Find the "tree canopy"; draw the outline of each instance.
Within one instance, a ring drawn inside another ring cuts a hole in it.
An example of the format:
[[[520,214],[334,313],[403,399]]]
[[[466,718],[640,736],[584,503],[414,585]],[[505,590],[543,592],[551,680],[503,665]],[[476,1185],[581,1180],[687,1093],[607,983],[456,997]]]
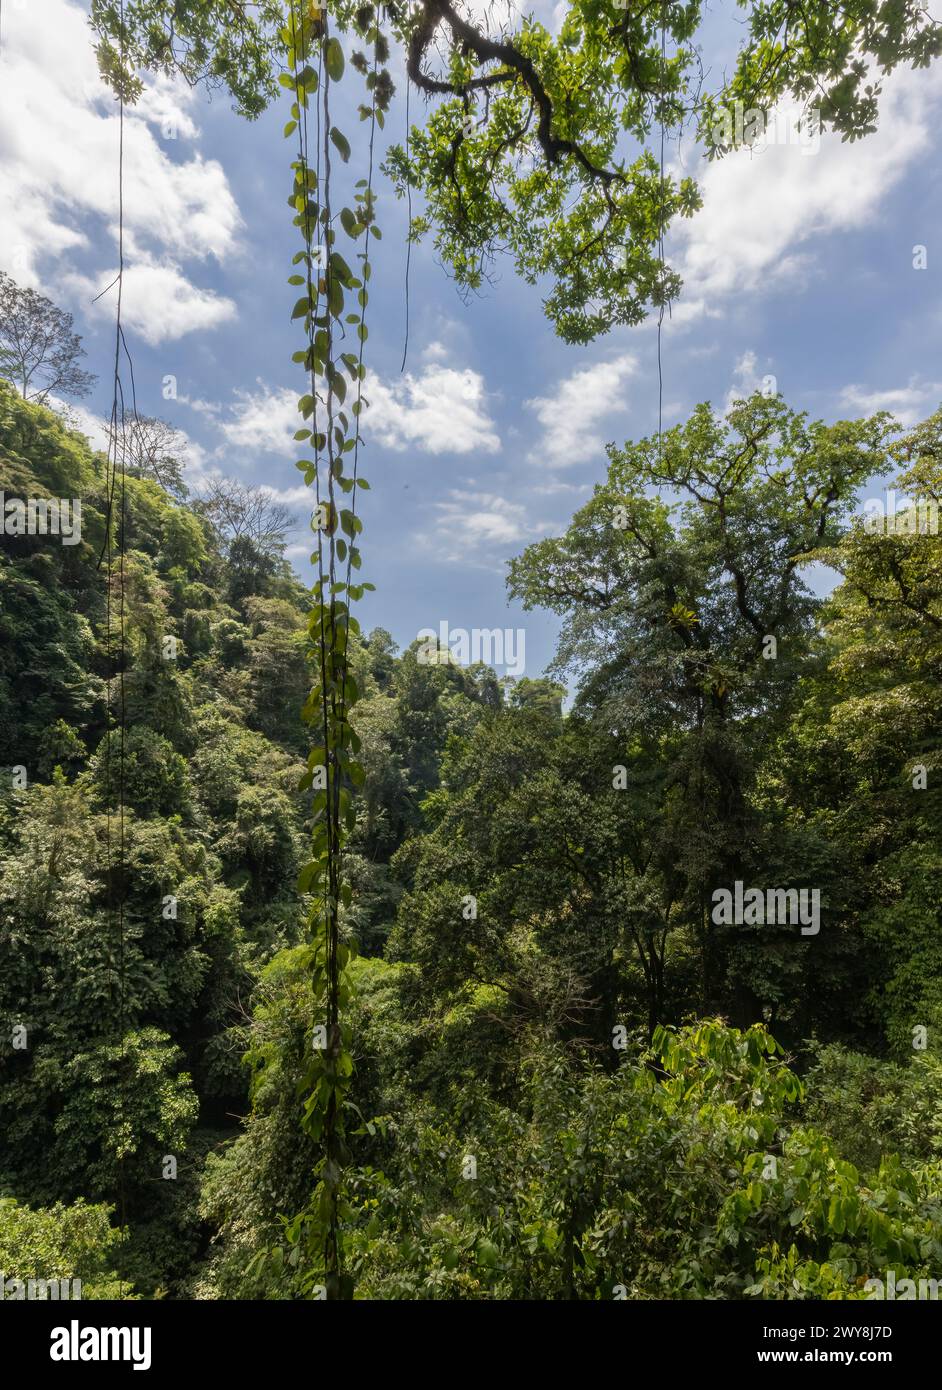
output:
[[[563,339],[584,343],[620,324],[635,324],[679,293],[680,277],[663,259],[663,238],[674,218],[694,216],[701,200],[693,178],[676,178],[663,159],[663,141],[689,130],[713,158],[731,153],[728,116],[738,103],[767,117],[782,101],[792,101],[802,119],[853,141],[877,127],[882,80],[900,66],[925,67],[942,53],[942,26],[918,0],[828,0],[809,8],[793,0],[738,0],[731,17],[738,42],[733,70],[717,80],[702,70],[703,3],[618,4],[616,0],[573,0],[557,34],[513,5],[498,3],[473,14],[458,0],[380,5],[384,57],[389,40],[403,48],[408,82],[429,102],[423,122],[412,126],[407,146],[392,146],[384,166],[399,194],[414,187],[425,200],[410,226],[413,238],[431,236],[441,261],[460,287],[480,287],[499,256],[509,256],[525,281],[546,286],[545,312]],[[293,11],[287,0],[266,0],[252,8],[222,0],[126,0],[121,14],[112,0],[93,0],[91,12],[103,75],[132,100],[145,70],[180,73],[189,83],[227,89],[241,113],[254,118],[279,94],[280,33]],[[375,9],[344,0],[329,7],[330,21],[356,45],[354,26]]]

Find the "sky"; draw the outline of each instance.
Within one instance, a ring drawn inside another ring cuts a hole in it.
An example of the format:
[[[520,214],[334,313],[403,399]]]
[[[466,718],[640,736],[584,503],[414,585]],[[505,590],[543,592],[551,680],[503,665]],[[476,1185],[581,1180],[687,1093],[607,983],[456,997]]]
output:
[[[464,301],[426,243],[411,248],[408,354],[402,371],[406,317],[406,209],[380,174],[376,182],[382,239],[373,258],[362,467],[373,489],[357,501],[364,524],[362,575],[378,587],[357,609],[365,630],[382,625],[404,648],[424,629],[515,629],[525,636],[525,675],[538,677],[552,657],[558,622],[506,599],[506,561],[534,540],[560,534],[606,472],[605,444],[650,435],[658,427],[655,324],[615,330],[587,348],[564,345],[543,315],[539,288],[522,284],[504,262],[485,292]],[[851,145],[826,132],[814,147],[784,138],[705,166],[689,140],[668,151],[670,164],[698,178],[705,207],[670,233],[666,255],[686,282],[663,333],[664,426],[684,420],[698,401],[721,407],[771,377],[789,405],[829,422],[889,408],[905,425],[924,418],[942,402],[942,246],[931,230],[942,225],[942,65],[885,79],[878,132]],[[292,155],[280,132],[288,111],[280,105],[252,124],[233,113],[229,96],[155,78],[125,120],[125,324],[141,412],[169,419],[189,440],[188,482],[196,492],[215,473],[270,488],[299,518],[286,554],[303,580],[310,583],[307,491],[295,466],[296,400],[305,387],[290,356],[302,343],[289,317],[297,292],[287,285],[297,238],[287,203]],[[99,384],[75,413],[95,445],[103,446],[101,418],[109,413],[115,298],[107,288],[117,269],[118,125],[115,102],[99,78],[81,0],[3,0],[0,57],[0,268],[72,312]],[[737,43],[734,6],[715,2],[705,32],[705,61],[715,71],[729,64]],[[405,125],[401,60],[391,64],[398,91],[385,130],[390,142],[403,140]],[[524,8],[553,28],[563,12],[556,0]],[[359,100],[358,81],[344,81],[345,102]],[[412,92],[412,120],[420,117],[424,98]],[[176,399],[164,398],[168,377],[176,379]]]

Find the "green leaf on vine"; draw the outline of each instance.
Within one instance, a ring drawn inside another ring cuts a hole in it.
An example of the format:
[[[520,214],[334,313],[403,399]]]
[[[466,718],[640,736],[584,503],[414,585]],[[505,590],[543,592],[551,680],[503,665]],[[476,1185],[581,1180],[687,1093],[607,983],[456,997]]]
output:
[[[339,152],[340,156],[345,164],[349,161],[351,151],[348,140],[338,128],[332,127],[330,133],[330,139]]]
[[[334,81],[339,81],[343,74],[344,68],[344,57],[342,48],[339,41],[336,37],[330,37],[327,42],[325,49],[325,61],[329,78]]]

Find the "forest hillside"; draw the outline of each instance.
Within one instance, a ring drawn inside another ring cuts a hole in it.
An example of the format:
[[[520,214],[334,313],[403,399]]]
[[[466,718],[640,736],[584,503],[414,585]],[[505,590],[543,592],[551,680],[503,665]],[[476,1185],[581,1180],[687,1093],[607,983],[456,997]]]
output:
[[[939,922],[942,567],[936,537],[905,526],[876,535],[852,519],[864,479],[889,470],[908,494],[939,499],[942,413],[899,440],[884,418],[822,426],[757,395],[719,418],[705,406],[664,440],[610,450],[608,477],[562,537],[533,544],[510,564],[510,592],[563,618],[557,667],[546,677],[513,681],[375,631],[351,636],[362,781],[354,796],[342,933],[351,956],[347,1025],[353,1070],[342,1216],[348,1268],[359,1298],[867,1297],[870,1279],[931,1277],[942,1259],[942,941]],[[120,554],[107,556],[107,462],[57,416],[0,381],[0,490],[6,498],[80,499],[81,535],[74,545],[7,527],[0,554],[0,1261],[7,1278],[81,1277],[87,1297],[290,1298],[316,1293],[324,1275],[299,1255],[322,1153],[298,1122],[316,1047],[302,869],[311,828],[308,733],[299,716],[311,684],[310,598],[274,541],[253,539],[189,496],[143,475],[125,478]],[[814,560],[839,571],[833,596],[820,601],[802,579]],[[673,507],[650,497],[656,479],[679,499]]]

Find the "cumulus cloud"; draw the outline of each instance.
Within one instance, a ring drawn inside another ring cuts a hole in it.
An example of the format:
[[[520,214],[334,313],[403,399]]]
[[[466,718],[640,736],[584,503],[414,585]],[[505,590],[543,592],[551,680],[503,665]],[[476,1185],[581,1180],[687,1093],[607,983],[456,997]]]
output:
[[[267,484],[262,484],[259,489],[273,501],[288,506],[293,506],[303,504],[309,504],[313,507],[313,489],[304,484],[300,484],[292,488],[285,488],[279,489]]]
[[[601,453],[606,442],[601,426],[606,417],[627,411],[628,405],[624,395],[624,384],[635,374],[639,362],[633,354],[624,354],[614,359],[596,363],[580,369],[556,384],[552,394],[527,400],[526,405],[535,412],[543,431],[541,439],[530,453],[531,460],[557,469],[592,460]]]
[[[418,373],[409,373],[388,383],[375,376],[367,383],[366,394],[371,404],[364,418],[364,435],[399,453],[413,446],[432,454],[496,453],[501,448],[501,442],[487,408],[485,384],[482,375],[470,368],[457,368],[443,362],[446,352],[441,343],[433,343],[426,351],[424,365]]]
[[[487,410],[484,378],[474,370],[446,365],[441,361],[446,349],[434,342],[424,353],[422,370],[388,382],[375,375],[367,379],[364,390],[371,407],[363,414],[363,438],[400,453],[410,447],[431,454],[495,453],[501,442]],[[256,391],[238,392],[235,403],[217,403],[196,399],[187,402],[193,410],[210,417],[227,444],[239,450],[295,456],[298,446],[293,436],[301,424],[297,408],[299,392],[285,387],[273,388],[258,380]]]
[[[723,409],[728,412],[737,400],[746,399],[758,390],[768,386],[772,395],[776,393],[776,384],[774,375],[761,371],[756,353],[748,349],[738,359],[733,370],[733,383],[727,393]]]
[[[114,102],[99,78],[84,9],[69,0],[46,0],[4,15],[4,41],[0,63],[0,260],[15,279],[54,294],[61,288],[98,293],[115,274],[103,268],[81,277],[62,271],[63,255],[87,250],[98,242],[101,223],[116,235],[118,215],[118,119]],[[191,152],[187,158],[170,158],[173,141],[193,140],[198,133],[190,111],[196,96],[183,86],[156,78],[138,105],[125,111],[124,208],[127,300],[135,328],[153,344],[223,322],[235,313],[232,302],[193,284],[183,267],[188,260],[221,259],[235,248],[242,220],[220,163]],[[113,312],[106,299],[99,302],[102,312]]]
[[[467,561],[474,553],[498,550],[504,552],[541,530],[543,524],[534,522],[523,504],[512,502],[499,494],[477,491],[451,489],[444,500],[433,504],[438,515],[431,533],[423,532],[422,540],[441,558],[452,561]]]
[[[159,264],[145,258],[125,267],[122,292],[122,320],[125,327],[153,347],[191,332],[212,328],[237,316],[233,301],[193,285],[177,264],[170,262]],[[100,317],[111,317],[114,312],[114,289],[98,297],[102,289],[115,283],[117,267],[102,272],[99,280],[73,273],[65,273],[58,282],[71,292],[91,301],[90,311]]]
[[[904,426],[911,426],[932,413],[942,401],[942,382],[925,382],[914,376],[906,387],[878,389],[869,390],[855,384],[848,385],[841,392],[841,405],[860,415],[868,415],[884,410],[891,412]]]
[[[680,250],[679,267],[686,284],[679,308],[685,305],[687,319],[704,310],[704,303],[737,294],[754,294],[809,275],[821,236],[855,230],[869,223],[907,171],[930,156],[942,95],[937,75],[904,70],[885,80],[878,131],[857,143],[844,143],[832,132],[823,132],[816,150],[784,137],[785,123],[780,119],[775,123],[776,139],[764,142],[754,153],[744,149],[706,166],[698,177],[705,204],[692,220],[678,222],[672,239]]]
[[[531,491],[536,495],[553,496],[564,495],[573,497],[588,494],[592,489],[592,484],[572,484],[554,480],[547,483],[539,484],[532,487]]]
[[[236,449],[289,456],[295,455],[299,446],[292,436],[303,425],[298,413],[299,393],[289,388],[268,388],[260,380],[258,392],[238,392],[236,402],[228,407],[211,406],[201,401],[193,407],[215,416],[220,433],[228,444]]]

